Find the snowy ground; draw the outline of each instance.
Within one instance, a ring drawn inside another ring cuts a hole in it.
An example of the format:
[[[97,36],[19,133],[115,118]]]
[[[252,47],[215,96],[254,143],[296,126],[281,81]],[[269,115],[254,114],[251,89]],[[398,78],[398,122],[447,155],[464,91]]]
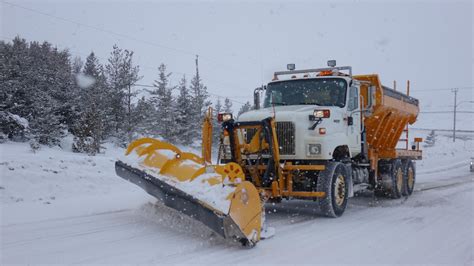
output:
[[[113,162],[123,151],[110,146],[105,154],[92,157],[54,148],[45,148],[33,154],[27,145],[15,143],[1,144],[0,168],[1,172],[0,194],[1,206],[1,264],[28,263],[38,264],[69,263],[196,263],[204,264],[241,263],[280,263],[289,264],[308,263],[440,263],[472,265],[474,249],[473,216],[473,174],[469,172],[468,161],[474,153],[474,135],[466,133],[454,143],[447,136],[439,135],[435,147],[425,148],[425,159],[417,164],[418,178],[415,193],[409,199],[375,201],[371,194],[352,198],[344,215],[336,220],[319,216],[315,202],[293,201],[266,206],[268,224],[276,228],[276,236],[258,243],[256,248],[247,250],[224,241],[196,222],[177,214],[158,204],[139,188],[117,177],[114,172]],[[418,131],[416,135],[425,136],[429,132]]]

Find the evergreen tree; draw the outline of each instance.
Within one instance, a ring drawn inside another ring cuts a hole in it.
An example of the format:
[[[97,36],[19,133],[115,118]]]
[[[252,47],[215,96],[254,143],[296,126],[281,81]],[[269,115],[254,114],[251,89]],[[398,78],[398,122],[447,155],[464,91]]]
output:
[[[106,86],[106,80],[103,71],[103,69],[93,51],[87,58],[83,70],[84,76],[94,80],[94,83],[89,86],[81,88],[80,98],[81,106],[81,115],[75,126],[74,131],[76,138],[74,149],[79,152],[85,152],[90,154],[94,154],[100,152],[101,142],[106,136],[107,116],[109,107]]]
[[[229,98],[225,98],[224,105],[224,112],[227,113],[232,113],[232,103]]]
[[[29,54],[29,46],[25,39],[21,39],[17,36],[11,44],[0,40],[0,108],[5,111],[18,115],[25,118],[33,112],[32,107],[34,100],[33,94],[28,92],[28,90],[33,82],[31,82],[32,77],[27,76],[32,73],[31,72],[33,58]]]
[[[218,114],[223,112],[223,107],[221,103],[220,97],[218,97],[216,102],[214,106],[214,116],[212,122],[213,120],[213,144],[218,144],[221,132],[221,124],[218,122],[217,117]]]
[[[150,117],[150,130],[156,134],[169,141],[173,141],[175,136],[175,128],[174,123],[175,109],[174,100],[172,94],[174,88],[170,86],[169,82],[169,78],[172,73],[167,73],[165,64],[161,64],[158,69],[159,73],[158,77],[153,86],[157,88],[150,92],[152,96],[151,97],[151,102],[155,109],[155,115]]]
[[[70,112],[71,108],[67,97],[71,88],[71,71],[68,51],[59,51],[47,42],[40,43],[36,42],[27,43],[24,39],[16,37],[11,44],[2,42],[0,46],[0,100],[0,111],[6,111],[12,114],[17,115],[28,120],[30,128],[30,138],[35,138],[40,144],[56,145],[64,134],[66,118]]]
[[[192,124],[193,136],[194,139],[200,138],[202,133],[202,122],[204,118],[205,113],[211,104],[209,100],[209,95],[207,91],[207,87],[203,83],[200,76],[199,71],[198,64],[198,60],[196,57],[196,71],[195,76],[191,79],[190,89],[192,100],[193,111],[190,117],[190,120]]]
[[[223,109],[222,104],[220,100],[220,97],[218,97],[214,107],[214,111],[216,115],[223,112]]]
[[[435,145],[436,139],[436,135],[434,130],[432,130],[427,136],[424,142],[425,142],[425,147],[431,147]]]
[[[110,95],[110,105],[109,115],[113,132],[114,135],[124,142],[126,137],[129,142],[131,140],[136,124],[132,119],[133,99],[137,93],[132,89],[133,85],[142,77],[138,77],[139,68],[138,66],[134,66],[132,62],[133,56],[133,52],[127,50],[123,50],[114,45],[108,63],[105,68]]]
[[[154,114],[155,110],[152,104],[143,96],[138,101],[136,105],[132,107],[132,115],[131,117],[134,122],[134,129],[132,133],[132,138],[134,137],[133,134],[138,134],[138,136],[146,136],[148,135],[149,121],[149,117]]]
[[[244,105],[242,105],[238,112],[237,118],[238,117],[242,114],[251,110],[252,110],[252,106],[248,100]]]
[[[75,76],[76,75],[82,72],[82,68],[84,64],[81,58],[76,56],[72,62],[72,72]]]
[[[192,113],[191,97],[189,93],[189,89],[187,88],[187,84],[186,77],[183,75],[178,87],[179,91],[179,95],[176,101],[176,121],[175,119],[176,125],[176,135],[180,138],[176,140],[184,145],[188,145],[192,143],[193,132],[190,130],[190,126],[191,122],[189,118],[191,117]]]

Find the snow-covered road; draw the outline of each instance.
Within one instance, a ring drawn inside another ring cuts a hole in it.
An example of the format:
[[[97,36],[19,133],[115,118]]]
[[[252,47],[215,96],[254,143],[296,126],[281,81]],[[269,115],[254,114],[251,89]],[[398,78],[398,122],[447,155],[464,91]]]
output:
[[[472,206],[473,174],[466,173],[442,181],[420,183],[424,190],[415,192],[409,199],[375,201],[371,196],[361,196],[351,199],[346,213],[338,219],[331,219],[318,216],[315,202],[293,201],[277,205],[267,205],[267,222],[276,228],[277,233],[273,238],[262,241],[251,251],[225,242],[217,237],[210,240],[211,232],[194,222],[176,215],[162,206],[136,202],[138,206],[130,208],[77,216],[71,215],[36,221],[2,224],[2,263],[204,263],[263,263],[267,262],[290,263],[350,263],[356,261],[360,263],[467,263],[473,261],[473,210]],[[123,201],[128,200],[125,194]]]
[[[469,139],[452,142],[446,137],[440,136],[436,146],[425,148],[423,160],[417,163],[417,182],[414,194],[407,199],[374,199],[370,193],[350,199],[348,208],[342,217],[335,219],[319,217],[316,201],[285,201],[280,204],[266,206],[268,224],[276,229],[276,236],[259,242],[255,248],[248,250],[223,240],[199,223],[155,203],[155,199],[134,185],[123,180],[115,175],[113,165],[115,158],[124,152],[110,146],[106,153],[93,157],[56,148],[44,148],[38,153],[32,153],[26,145],[15,143],[2,144],[0,156],[1,181],[0,186],[0,264],[48,264],[147,263],[225,264],[235,263],[272,264],[359,263],[439,263],[472,265],[474,250],[473,174],[468,171],[469,158],[474,152],[473,140]]]

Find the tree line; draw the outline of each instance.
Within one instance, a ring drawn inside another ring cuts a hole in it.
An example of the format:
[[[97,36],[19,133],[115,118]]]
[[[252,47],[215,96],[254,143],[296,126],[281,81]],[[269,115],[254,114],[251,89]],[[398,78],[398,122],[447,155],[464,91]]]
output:
[[[68,50],[60,50],[47,42],[28,42],[24,39],[17,37],[11,42],[0,41],[0,140],[29,141],[32,148],[37,148],[40,144],[52,146],[60,144],[63,137],[69,133],[74,136],[73,151],[95,154],[101,151],[101,144],[105,141],[112,141],[122,146],[134,139],[143,136],[159,138],[178,144],[187,145],[198,143],[201,136],[201,124],[206,111],[212,104],[207,88],[204,84],[196,64],[196,72],[189,82],[184,75],[178,84],[171,84],[170,79],[171,74],[163,63],[157,69],[157,77],[149,90],[138,90],[137,82],[141,80],[140,67],[134,63],[134,52],[114,45],[106,63],[102,64],[94,53],[90,53],[84,61],[78,57],[73,58]],[[219,98],[214,105],[214,114],[222,112],[232,112],[232,102],[226,97],[223,104]],[[248,102],[239,109],[239,114],[251,109]]]

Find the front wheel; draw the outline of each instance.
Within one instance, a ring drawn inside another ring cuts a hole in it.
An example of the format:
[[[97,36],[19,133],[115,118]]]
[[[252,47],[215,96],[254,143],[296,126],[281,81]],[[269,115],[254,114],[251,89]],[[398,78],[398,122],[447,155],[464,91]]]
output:
[[[330,217],[337,217],[341,216],[344,212],[347,204],[348,199],[349,187],[349,180],[347,170],[345,165],[339,162],[328,162],[324,171],[322,171],[318,177],[317,186],[317,190],[323,192],[326,194],[324,198],[319,199],[319,204],[321,211],[325,216]]]

